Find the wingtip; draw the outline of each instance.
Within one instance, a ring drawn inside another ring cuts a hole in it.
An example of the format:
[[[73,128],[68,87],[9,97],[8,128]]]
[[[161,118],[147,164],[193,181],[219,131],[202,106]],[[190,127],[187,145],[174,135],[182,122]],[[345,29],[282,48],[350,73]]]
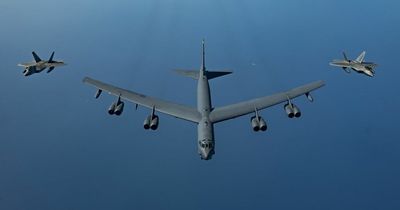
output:
[[[86,78],[85,76],[82,80],[83,83],[86,83],[90,78],[86,76]]]

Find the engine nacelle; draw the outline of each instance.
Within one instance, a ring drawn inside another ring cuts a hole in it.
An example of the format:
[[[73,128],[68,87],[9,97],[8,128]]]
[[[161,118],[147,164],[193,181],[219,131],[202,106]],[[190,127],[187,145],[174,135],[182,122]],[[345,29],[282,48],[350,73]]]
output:
[[[284,109],[287,114],[289,118],[293,118],[295,116],[293,106],[291,104],[287,103],[286,105],[285,103]]]
[[[116,103],[112,103],[109,108],[108,111],[109,114],[112,115],[114,114],[117,106]]]
[[[156,130],[158,127],[159,121],[159,117],[156,115],[154,115],[152,121],[151,119],[150,127],[152,130]]]
[[[36,67],[34,66],[28,66],[30,67],[26,67],[23,72],[24,77],[25,76],[28,76],[36,72]]]
[[[267,129],[267,125],[265,121],[262,117],[259,117],[259,127],[261,131],[266,131]]]
[[[144,123],[143,122],[144,129],[148,130],[150,128],[151,116],[150,114],[149,116],[145,118]]]
[[[299,108],[297,106],[293,105],[293,113],[296,118],[299,118],[301,116],[301,112]]]
[[[253,129],[253,131],[258,132],[260,129],[260,123],[256,116],[252,116],[254,117],[251,117],[251,125]]]
[[[120,102],[115,108],[114,114],[118,115],[117,116],[121,115],[124,109],[124,102]]]

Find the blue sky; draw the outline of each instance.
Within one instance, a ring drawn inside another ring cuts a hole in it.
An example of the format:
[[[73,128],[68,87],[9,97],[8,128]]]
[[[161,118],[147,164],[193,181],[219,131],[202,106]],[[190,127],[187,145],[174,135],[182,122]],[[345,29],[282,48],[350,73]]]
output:
[[[399,86],[398,55],[400,31],[399,2],[394,0],[378,1],[322,1],[212,0],[194,1],[176,0],[100,1],[1,0],[0,5],[0,93],[0,209],[285,209],[400,209],[400,181],[398,128]],[[302,119],[287,119],[281,105],[260,112],[270,126],[267,133],[253,133],[247,116],[216,125],[216,154],[212,161],[201,161],[196,152],[196,126],[161,114],[159,131],[153,133],[143,130],[142,123],[149,110],[140,107],[137,112],[130,103],[121,117],[109,116],[105,111],[115,98],[104,93],[98,101],[92,98],[96,90],[80,82],[85,75],[146,94],[194,106],[196,102],[196,82],[172,73],[173,68],[199,69],[201,38],[207,39],[207,69],[234,69],[234,74],[211,81],[213,105],[219,106],[269,94],[321,79],[328,85],[313,94],[315,102],[311,104],[303,96],[294,101],[303,111]],[[375,78],[371,78],[328,66],[330,59],[340,58],[343,50],[353,59],[363,50],[367,51],[366,60],[379,63]],[[54,49],[56,59],[63,59],[69,65],[51,72],[24,77],[17,63],[32,60],[31,50],[35,50],[42,58],[48,58]]]

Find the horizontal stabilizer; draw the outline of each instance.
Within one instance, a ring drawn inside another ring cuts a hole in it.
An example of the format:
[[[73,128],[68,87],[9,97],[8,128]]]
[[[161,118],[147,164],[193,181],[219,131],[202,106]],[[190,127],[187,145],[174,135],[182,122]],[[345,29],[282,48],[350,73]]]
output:
[[[179,74],[183,76],[189,77],[193,79],[198,80],[199,76],[199,71],[197,70],[189,70],[179,69],[175,69],[174,71]]]
[[[207,78],[210,80],[211,79],[219,77],[230,74],[233,72],[231,71],[206,71]]]

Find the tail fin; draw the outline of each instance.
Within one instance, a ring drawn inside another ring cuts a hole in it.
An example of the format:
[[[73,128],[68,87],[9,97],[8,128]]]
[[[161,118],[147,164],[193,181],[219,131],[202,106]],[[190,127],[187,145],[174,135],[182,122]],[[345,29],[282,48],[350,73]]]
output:
[[[183,76],[189,77],[193,79],[198,80],[200,75],[198,70],[192,70],[176,69],[175,72]],[[209,80],[215,78],[230,74],[233,72],[231,71],[228,70],[224,71],[205,71],[205,74]]]
[[[53,51],[48,62],[51,63],[53,62],[54,53],[56,52]]]
[[[202,43],[202,62],[201,71],[206,71],[205,62],[205,41],[203,38]]]
[[[34,58],[34,59],[36,62],[40,62],[41,60],[39,56],[33,51],[32,54]]]
[[[228,70],[226,71],[207,71],[205,65],[205,41],[203,38],[202,43],[202,65],[200,71],[193,70],[177,69],[174,71],[177,73],[184,76],[189,77],[193,79],[198,80],[200,76],[201,75],[202,75],[206,76],[208,80],[226,75],[231,73],[233,72]]]
[[[356,61],[360,63],[362,63],[364,60],[364,56],[365,58],[366,51],[364,51],[357,57]]]
[[[347,56],[345,52],[343,50],[342,54],[343,53],[344,58],[346,61],[350,61]]]

